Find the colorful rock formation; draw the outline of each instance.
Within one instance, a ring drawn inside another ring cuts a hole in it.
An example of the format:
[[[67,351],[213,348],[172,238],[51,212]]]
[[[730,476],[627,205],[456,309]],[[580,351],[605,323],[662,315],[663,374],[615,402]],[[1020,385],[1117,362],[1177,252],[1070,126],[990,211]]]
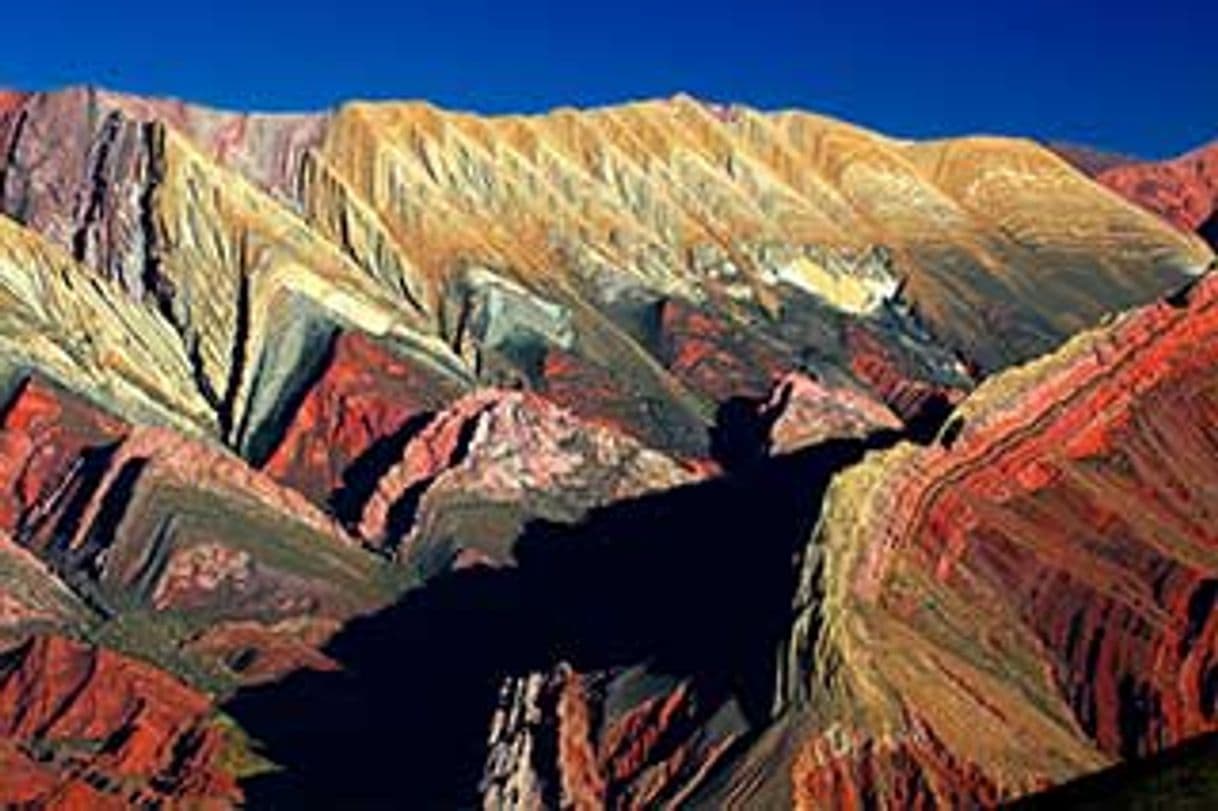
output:
[[[1218,207],[1218,144],[1211,144],[1171,160],[1158,163],[1134,163],[1105,170],[1097,175],[1098,180],[1118,193],[1158,214],[1182,229],[1191,231],[1199,228]]]
[[[1084,149],[1056,146],[1055,150],[1073,164],[1125,198],[1153,212],[1183,230],[1200,232],[1218,209],[1218,142],[1200,147],[1176,158],[1158,162],[1141,161],[1130,158],[1119,158],[1097,154]],[[1202,234],[1213,247],[1216,238]]]
[[[913,794],[889,796],[887,802],[986,803],[1048,785],[1122,757],[1145,755],[1215,727],[1213,607],[1215,565],[1207,513],[1218,507],[1210,485],[1215,472],[1212,334],[1218,329],[1218,278],[1209,276],[1189,291],[1120,319],[1110,327],[1077,336],[1058,353],[989,380],[961,404],[933,445],[905,445],[872,457],[836,480],[827,497],[827,513],[806,555],[800,614],[788,650],[786,697],[794,718],[811,726],[791,768],[796,804],[856,806],[860,785],[906,785]]]
[[[341,805],[639,808],[661,805],[851,807],[995,804],[1215,728],[1215,570],[1207,521],[1217,452],[1210,376],[1216,319],[1213,149],[1154,166],[1015,139],[898,140],[813,114],[709,105],[685,96],[594,110],[480,118],[415,103],[353,103],[319,115],[247,115],[84,88],[0,95],[0,771],[0,803],[45,807]]]
[[[0,784],[0,802],[12,806],[50,808],[123,808],[171,803],[229,805],[241,795],[223,759],[231,743],[220,721],[211,714],[210,700],[150,665],[54,636],[41,636],[0,655],[0,769],[6,777]]]

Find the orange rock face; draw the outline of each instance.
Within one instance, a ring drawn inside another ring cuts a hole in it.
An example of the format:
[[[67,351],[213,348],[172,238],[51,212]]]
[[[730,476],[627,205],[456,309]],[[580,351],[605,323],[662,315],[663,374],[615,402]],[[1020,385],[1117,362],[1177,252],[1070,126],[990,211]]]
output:
[[[1208,428],[1218,410],[1212,397],[1215,360],[1209,336],[1218,332],[1218,286],[1209,278],[1177,307],[1163,304],[1130,320],[1094,346],[1094,355],[1040,384],[1024,414],[1061,402],[1053,419],[1039,423],[1013,415],[1009,423],[998,417],[962,437],[950,470],[951,489],[935,489],[915,501],[910,534],[934,563],[937,578],[950,583],[964,570],[988,581],[1023,611],[1027,622],[1059,658],[1051,659],[1057,682],[1083,728],[1104,751],[1125,756],[1143,754],[1214,726],[1213,692],[1209,685],[1218,642],[1211,613],[1215,592],[1212,569],[1197,557],[1215,541],[1205,522],[1212,505],[1206,482],[1218,473],[1218,446]],[[1079,549],[1095,568],[1054,560],[1053,549]],[[995,457],[983,429],[1020,438]],[[1001,504],[1002,528],[992,528],[985,509],[974,504]],[[984,469],[966,458],[973,453],[987,453]]]
[[[123,423],[88,405],[75,395],[56,390],[38,378],[29,377],[20,382],[4,407],[0,421],[0,528],[13,533],[31,517],[31,511],[44,503],[54,489],[62,485],[82,451],[115,442],[129,430]]]
[[[0,658],[0,733],[5,740],[0,751],[5,777],[0,783],[0,801],[58,808],[89,807],[128,807],[133,804],[163,802],[169,797],[186,802],[232,803],[239,797],[234,780],[220,763],[224,742],[221,730],[209,721],[210,700],[147,664],[56,637],[37,637]]]
[[[297,410],[263,469],[322,505],[343,486],[343,475],[380,440],[387,446],[402,443],[412,430],[410,422],[431,412],[457,393],[422,369],[408,364],[360,333],[341,333],[334,341],[329,359]]]
[[[20,105],[26,98],[28,94],[17,91],[7,90],[0,90],[0,114],[1,114]]]

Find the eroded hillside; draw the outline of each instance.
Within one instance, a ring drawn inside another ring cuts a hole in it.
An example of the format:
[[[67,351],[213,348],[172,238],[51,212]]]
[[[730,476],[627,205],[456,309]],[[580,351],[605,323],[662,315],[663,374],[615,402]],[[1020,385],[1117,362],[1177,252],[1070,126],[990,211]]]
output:
[[[477,117],[418,103],[352,103],[320,115],[245,115],[85,88],[0,96],[0,654],[2,802],[49,805],[387,803],[503,807],[650,807],[671,803],[848,807],[991,803],[1045,787],[1211,730],[1212,555],[1205,522],[1215,455],[1209,378],[1214,259],[1202,219],[1172,224],[1124,200],[1033,141],[978,137],[930,142],[896,140],[821,116],[674,99],[536,116]]]

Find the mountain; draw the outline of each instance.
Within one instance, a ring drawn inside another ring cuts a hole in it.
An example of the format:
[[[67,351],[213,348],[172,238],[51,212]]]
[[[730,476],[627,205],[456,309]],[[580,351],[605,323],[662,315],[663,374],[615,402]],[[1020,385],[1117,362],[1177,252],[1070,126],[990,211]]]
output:
[[[1084,150],[1056,148],[1059,154],[1119,194],[1155,213],[1185,230],[1199,231],[1218,209],[1218,141],[1198,148],[1176,158],[1160,162],[1095,160],[1095,155]],[[1215,244],[1212,235],[1209,239],[1211,245]]]
[[[898,140],[810,113],[712,105],[685,96],[598,109],[488,118],[411,103],[354,102],[318,115],[239,114],[87,88],[0,95],[0,761],[0,802],[51,807],[166,804],[654,807],[665,804],[826,807],[992,804],[1056,785],[1214,729],[1211,511],[1214,444],[1209,374],[1215,258],[1202,219],[1171,223],[1115,193],[1109,167],[1094,181],[1054,150],[1023,139]]]
[[[1057,141],[1047,141],[1046,146],[1089,176],[1094,177],[1107,170],[1135,163],[1142,162],[1138,157],[1122,153],[1100,149],[1077,143]]]

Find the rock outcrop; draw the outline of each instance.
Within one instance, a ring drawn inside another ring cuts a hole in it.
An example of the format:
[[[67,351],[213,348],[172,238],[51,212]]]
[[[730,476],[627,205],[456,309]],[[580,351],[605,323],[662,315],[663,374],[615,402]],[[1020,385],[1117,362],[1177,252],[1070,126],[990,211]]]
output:
[[[504,683],[491,731],[482,794],[488,806],[566,803],[582,807],[645,807],[657,801],[821,808],[987,807],[1215,730],[1215,564],[1208,521],[1215,469],[1212,336],[1218,328],[1218,277],[1208,276],[1190,288],[1072,340],[1059,352],[992,378],[962,402],[932,440],[876,451],[835,477],[807,548],[769,720],[762,724],[737,710],[734,722],[710,722],[686,706],[691,687],[624,671],[580,671],[565,664]],[[639,717],[639,752],[664,739],[663,754],[643,755],[631,767],[613,757],[622,732],[618,712]]]
[[[725,395],[755,396],[811,358],[854,375],[858,360],[843,334],[883,346],[902,376],[920,385],[963,387],[954,352],[987,372],[1045,351],[1109,311],[1145,302],[1209,264],[1205,247],[1101,193],[1051,152],[1026,141],[993,139],[911,144],[803,113],[764,114],[736,106],[727,115],[687,97],[583,113],[479,119],[419,105],[355,104],[319,116],[244,116],[80,88],[15,98],[0,116],[0,207],[67,255],[33,263],[74,261],[111,282],[99,290],[108,306],[130,310],[157,359],[158,378],[139,382],[145,395],[258,463],[278,447],[285,416],[315,373],[316,356],[335,329],[361,332],[389,346],[452,396],[473,381],[533,387],[588,418],[608,418],[651,444],[688,455],[705,453],[700,430]]]
[[[703,472],[683,465],[607,427],[584,422],[540,397],[526,393],[486,390],[464,398],[437,416],[406,443],[399,456],[378,481],[360,510],[358,533],[368,544],[394,549],[396,556],[428,569],[443,568],[471,555],[483,562],[508,563],[512,546],[528,520],[575,521],[589,509],[672,488],[694,480]]]
[[[588,676],[561,664],[551,672],[531,674],[505,683],[491,724],[487,765],[481,785],[484,808],[563,807],[586,809],[611,808],[642,808],[679,804],[686,799],[687,787],[700,783],[748,729],[738,707],[729,704],[710,714],[689,682],[665,680],[637,669]]]

